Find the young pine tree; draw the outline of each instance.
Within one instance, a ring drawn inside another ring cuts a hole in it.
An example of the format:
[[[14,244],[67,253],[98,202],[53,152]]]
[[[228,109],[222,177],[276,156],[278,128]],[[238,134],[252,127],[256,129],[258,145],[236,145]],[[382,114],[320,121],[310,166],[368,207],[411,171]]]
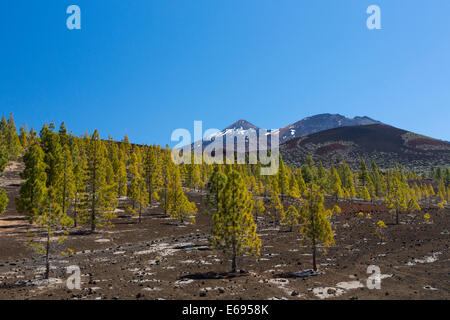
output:
[[[336,169],[332,165],[331,169],[329,185],[330,194],[334,197],[336,201],[344,196],[344,193],[342,189],[342,185],[341,180],[338,173]]]
[[[191,222],[195,222],[195,217],[191,216],[197,212],[197,209],[194,202],[189,202],[183,190],[181,182],[180,173],[178,166],[173,166],[172,169],[174,171],[169,182],[168,187],[168,191],[167,204],[168,206],[167,211],[171,218],[178,220],[182,225],[186,220],[190,219]]]
[[[59,181],[55,189],[58,198],[60,202],[61,210],[65,215],[71,202],[74,197],[76,189],[74,176],[73,171],[73,162],[71,153],[68,145],[66,144],[63,149],[62,161],[61,166],[61,172]]]
[[[25,165],[25,169],[21,174],[21,178],[25,180],[21,185],[19,193],[20,195],[16,203],[17,209],[19,212],[28,214],[30,224],[38,214],[42,203],[45,199],[47,190],[46,183],[47,182],[46,165],[44,161],[44,152],[38,144],[33,144],[24,156],[23,160]]]
[[[87,189],[87,213],[89,216],[91,227],[91,232],[94,232],[97,226],[111,225],[112,219],[116,217],[115,212],[117,205],[117,197],[115,184],[107,184],[107,169],[108,165],[106,155],[106,149],[101,139],[97,130],[96,129],[87,142],[87,175],[86,185]]]
[[[39,208],[37,208],[38,212],[34,221],[38,226],[44,229],[46,233],[46,237],[44,242],[36,242],[32,239],[30,242],[30,246],[36,251],[45,256],[45,273],[44,278],[48,280],[50,273],[50,260],[52,252],[52,245],[55,241],[60,244],[64,242],[68,233],[66,229],[67,228],[73,225],[73,220],[66,215],[62,210],[57,199],[57,192],[53,190],[53,186],[45,190],[45,200],[41,203]]]
[[[294,226],[298,225],[299,221],[299,214],[297,209],[292,205],[290,206],[289,206],[288,210],[284,211],[284,213],[281,220],[281,224],[285,226],[289,226],[289,231],[292,232]]]
[[[217,211],[219,210],[219,196],[220,192],[226,184],[227,177],[224,173],[220,172],[218,165],[215,165],[213,171],[207,184],[207,196],[206,198],[208,207]]]
[[[247,253],[251,253],[257,255],[260,253],[261,242],[256,232],[257,227],[253,219],[252,211],[253,207],[252,200],[239,173],[233,170],[227,176],[227,181],[219,196],[219,211],[214,213],[213,220],[214,224],[210,241],[211,245],[215,247],[231,253],[232,263],[232,272],[237,272],[237,257]]]
[[[310,185],[303,203],[300,208],[299,212],[300,218],[299,218],[301,226],[300,231],[303,237],[303,242],[309,242],[312,250],[313,266],[313,270],[317,272],[316,257],[316,248],[319,243],[327,247],[335,244],[334,235],[330,221],[333,212],[324,208],[324,196],[318,191],[316,186]]]
[[[131,157],[130,167],[131,181],[130,186],[128,189],[128,197],[132,200],[132,205],[128,209],[134,214],[139,215],[139,223],[141,222],[142,212],[149,205],[148,198],[148,194],[145,181],[143,177],[142,166],[140,161],[140,157],[136,149],[133,153]]]

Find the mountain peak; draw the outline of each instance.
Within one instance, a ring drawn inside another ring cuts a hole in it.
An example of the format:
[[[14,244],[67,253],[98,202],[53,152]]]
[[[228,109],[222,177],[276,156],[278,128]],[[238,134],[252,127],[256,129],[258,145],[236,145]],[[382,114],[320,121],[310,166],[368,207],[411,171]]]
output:
[[[255,129],[255,130],[260,129],[259,128],[251,123],[244,119],[239,119],[239,120],[235,122],[229,126],[224,129],[224,130],[233,129],[240,129],[242,130]]]

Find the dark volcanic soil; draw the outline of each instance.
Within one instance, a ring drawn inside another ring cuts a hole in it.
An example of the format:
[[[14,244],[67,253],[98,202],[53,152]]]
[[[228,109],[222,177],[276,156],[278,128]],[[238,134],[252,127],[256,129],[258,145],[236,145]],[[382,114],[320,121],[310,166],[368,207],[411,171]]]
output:
[[[74,249],[74,255],[52,259],[52,284],[40,282],[43,272],[43,260],[27,249],[27,229],[31,227],[25,218],[15,212],[13,199],[6,213],[0,217],[0,299],[239,299],[450,299],[449,210],[426,209],[416,216],[401,216],[401,225],[391,225],[394,219],[382,205],[340,203],[343,213],[332,218],[335,231],[336,246],[329,249],[327,255],[319,254],[318,261],[322,274],[304,279],[291,277],[290,273],[311,268],[311,249],[300,246],[300,235],[296,232],[286,232],[285,228],[273,225],[260,219],[258,232],[262,241],[262,249],[260,258],[248,257],[240,258],[239,265],[245,272],[233,275],[228,273],[231,263],[228,256],[208,248],[207,242],[210,220],[204,209],[200,193],[190,193],[190,198],[196,202],[199,208],[196,224],[180,226],[165,217],[161,209],[156,206],[146,213],[140,225],[137,218],[122,212],[114,222],[115,228],[101,230],[93,234],[84,234],[81,229],[73,229],[65,246]],[[2,187],[6,186],[10,200],[17,196],[19,179],[17,166],[8,168],[1,180]],[[69,290],[66,286],[66,266],[77,265],[81,270],[81,290]],[[368,289],[366,283],[368,276],[367,269],[369,265],[378,265],[382,274],[381,289]],[[375,234],[376,222],[381,219],[388,224],[385,243],[381,243]],[[429,212],[433,223],[425,223],[423,217],[424,212]],[[360,211],[371,213],[370,217],[358,215]]]

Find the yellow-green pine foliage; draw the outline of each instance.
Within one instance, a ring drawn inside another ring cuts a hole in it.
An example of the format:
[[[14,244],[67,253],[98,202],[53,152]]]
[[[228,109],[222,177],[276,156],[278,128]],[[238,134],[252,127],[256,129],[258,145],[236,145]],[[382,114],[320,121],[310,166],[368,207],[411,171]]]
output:
[[[221,172],[219,166],[216,164],[213,169],[213,171],[207,184],[207,199],[206,197],[207,206],[212,209],[219,210],[219,196],[220,192],[226,184],[226,180],[227,178],[225,174]]]
[[[290,205],[288,209],[289,210],[284,211],[281,221],[281,224],[285,226],[289,226],[289,230],[292,231],[294,226],[298,225],[299,221],[299,217],[300,217],[297,209],[292,205]]]
[[[197,212],[197,207],[196,209],[195,203],[189,201],[184,192],[182,186],[179,167],[175,165],[170,167],[172,173],[169,180],[168,186],[167,201],[167,211],[171,218],[177,220],[182,223],[189,219],[191,222],[195,222],[195,219],[193,215]]]
[[[254,221],[252,213],[253,209],[253,203],[250,195],[245,187],[243,180],[239,173],[234,170],[228,171],[227,181],[224,187],[220,192],[219,211],[214,213],[212,235],[210,242],[213,247],[218,248],[231,253],[232,263],[232,272],[236,272],[237,268],[237,257],[246,254],[252,254],[259,255],[261,245],[261,241],[256,233],[257,227]]]
[[[316,175],[315,179],[316,185],[318,185],[320,189],[321,190],[325,190],[327,183],[327,172],[323,165],[324,164],[320,161],[318,166]]]
[[[289,195],[289,187],[288,172],[280,153],[279,158],[279,169],[277,174],[278,176],[278,187],[281,195],[281,199],[284,200],[285,196]]]
[[[139,149],[135,149],[131,157],[130,168],[131,183],[128,189],[128,197],[132,202],[132,206],[128,208],[132,213],[139,216],[139,222],[141,222],[142,212],[148,205],[148,193],[146,187],[146,183],[143,176],[143,167],[140,153]]]
[[[385,188],[384,183],[383,176],[380,172],[375,161],[372,161],[371,166],[370,176],[372,183],[373,181],[374,194],[376,198],[382,197],[384,194],[384,190]]]
[[[379,237],[381,242],[385,241],[384,240],[384,237],[385,231],[387,228],[386,224],[381,220],[380,219],[377,223],[377,227],[375,233]]]
[[[20,177],[25,180],[21,185],[19,193],[20,195],[18,201],[16,202],[17,210],[22,213],[26,213],[28,215],[30,222],[38,215],[38,211],[45,199],[47,190],[46,183],[47,182],[46,165],[44,161],[44,152],[38,144],[33,144],[23,158],[25,168]]]
[[[159,147],[153,146],[148,146],[143,150],[145,150],[144,163],[144,175],[147,187],[149,202],[149,206],[154,202],[152,201],[159,199],[158,194],[159,188],[161,184],[161,165],[158,160],[158,156],[161,152]]]
[[[429,184],[428,186],[428,190],[430,197],[432,197],[436,195],[436,194],[432,185],[433,184]]]
[[[67,228],[73,225],[73,220],[68,215],[63,212],[58,199],[57,193],[53,187],[51,187],[46,190],[45,199],[41,204],[39,211],[34,220],[34,223],[46,231],[46,240],[43,242],[35,242],[33,238],[28,244],[37,252],[45,257],[46,267],[44,278],[49,280],[50,266],[50,259],[53,248],[52,245],[55,241],[59,244],[64,242],[68,233]]]
[[[3,125],[1,125],[2,132],[1,132],[3,143],[5,147],[8,156],[8,160],[15,161],[19,158],[18,157],[22,150],[20,140],[17,131],[12,112],[4,125],[4,120],[2,120]]]
[[[356,191],[353,178],[353,174],[350,168],[347,163],[343,162],[342,161],[339,165],[338,170],[343,188],[345,193],[347,197],[351,199],[355,197],[356,197]]]
[[[272,219],[272,222],[275,223],[282,217],[284,213],[284,209],[281,201],[279,196],[275,189],[271,186],[269,193],[269,204],[268,206],[270,210],[270,215]]]
[[[388,195],[385,200],[388,208],[390,208],[392,212],[396,213],[396,223],[399,224],[399,213],[408,209],[407,186],[405,183],[403,183],[399,177],[394,177],[391,184],[390,191]]]
[[[331,195],[334,196],[335,200],[337,200],[344,197],[344,193],[342,189],[342,185],[340,177],[336,169],[332,165],[331,169],[329,185],[329,190]]]
[[[86,189],[86,185],[87,163],[86,158],[85,151],[80,141],[77,140],[72,143],[72,152],[74,180],[75,189],[72,204],[72,215],[74,222],[74,226],[76,227],[78,223],[78,217],[81,216],[82,218],[86,210],[86,202],[87,198]]]
[[[62,162],[61,165],[62,170],[59,179],[59,183],[55,186],[55,190],[58,198],[60,202],[62,213],[66,214],[69,206],[71,202],[74,197],[76,189],[75,183],[75,179],[73,171],[73,165],[72,156],[68,145],[66,144],[63,148]]]
[[[361,158],[360,161],[360,166],[358,174],[358,178],[360,186],[365,186],[367,187],[370,180],[370,178],[368,170],[365,162],[363,158]]]
[[[4,213],[7,207],[8,202],[8,198],[5,190],[1,189],[0,190],[0,214]]]
[[[309,243],[311,247],[313,256],[313,267],[314,271],[317,271],[316,258],[316,249],[317,245],[321,244],[326,247],[332,246],[335,244],[334,235],[330,221],[333,212],[324,208],[324,198],[322,193],[318,191],[317,187],[313,185],[310,185],[299,211],[301,228],[299,230],[303,237],[303,243]]]
[[[370,194],[367,187],[365,186],[360,186],[359,189],[359,198],[360,198],[366,201],[370,201],[371,199]]]
[[[301,195],[305,193],[307,188],[304,180],[302,175],[302,171],[300,170],[301,169],[297,170],[297,179],[299,190]]]
[[[30,143],[30,135],[27,131],[27,129],[23,126],[22,125],[19,129],[19,140],[23,150],[27,151]]]
[[[293,174],[290,175],[289,183],[290,197],[294,198],[295,199],[299,199],[301,198],[301,194],[297,180]]]
[[[174,171],[173,167],[176,165],[172,162],[170,150],[166,149],[161,149],[160,157],[161,161],[161,185],[159,199],[160,197],[161,207],[163,208],[166,215],[168,214],[168,190],[171,179],[173,179],[172,175],[173,175]]]
[[[106,147],[100,138],[97,130],[96,129],[87,142],[87,150],[86,154],[87,158],[87,179],[86,183],[88,199],[87,200],[87,214],[90,221],[91,229],[92,233],[99,226],[112,225],[112,219],[116,217],[115,210],[118,204],[116,190],[116,184],[107,184],[107,171],[108,163]]]
[[[0,178],[8,162],[6,154],[2,145],[0,143]],[[6,194],[6,190],[0,189],[0,214],[4,212],[5,212],[8,202],[8,198]]]
[[[332,213],[335,214],[340,214],[342,211],[340,207],[336,205],[334,205],[332,209]]]
[[[199,188],[201,184],[201,177],[200,166],[199,164],[195,164],[195,157],[193,153],[191,156],[191,160],[189,164],[185,164],[186,173],[185,174],[185,182],[187,187],[194,190],[199,189]]]
[[[258,220],[258,217],[263,215],[266,209],[264,205],[264,202],[262,198],[258,197],[256,197],[256,198],[254,201],[254,208],[255,222],[259,221]]]

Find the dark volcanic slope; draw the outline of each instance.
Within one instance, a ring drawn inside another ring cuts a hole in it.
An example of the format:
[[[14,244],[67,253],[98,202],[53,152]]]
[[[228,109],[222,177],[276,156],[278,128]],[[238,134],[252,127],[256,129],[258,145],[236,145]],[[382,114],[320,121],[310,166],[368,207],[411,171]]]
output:
[[[304,118],[299,121],[280,129],[280,142],[286,142],[294,138],[309,135],[318,132],[335,128],[349,126],[354,126],[376,124],[380,124],[380,122],[365,116],[361,117],[348,118],[342,115],[325,113],[326,114],[320,114]]]
[[[450,143],[434,139],[396,128],[381,124],[372,124],[374,125],[343,127],[327,130],[303,137],[293,139],[281,145],[280,147],[283,158],[288,164],[298,166],[303,163],[307,155],[311,154],[316,161],[321,161],[327,165],[335,164],[342,159],[357,167],[360,156],[369,161],[374,160],[382,168],[391,167],[397,162],[407,167],[419,170],[427,169],[432,165],[450,165]]]

